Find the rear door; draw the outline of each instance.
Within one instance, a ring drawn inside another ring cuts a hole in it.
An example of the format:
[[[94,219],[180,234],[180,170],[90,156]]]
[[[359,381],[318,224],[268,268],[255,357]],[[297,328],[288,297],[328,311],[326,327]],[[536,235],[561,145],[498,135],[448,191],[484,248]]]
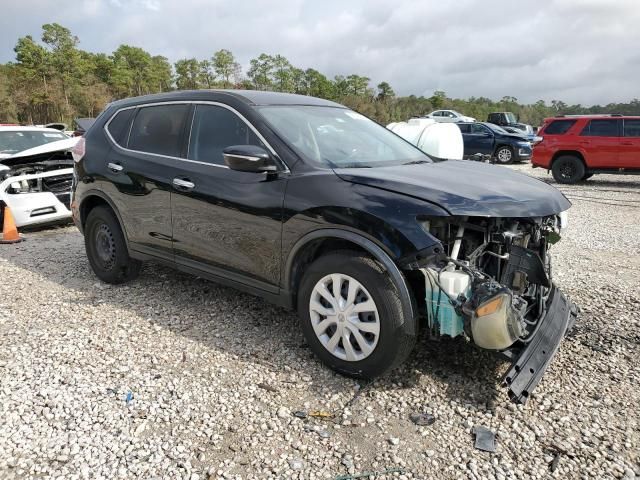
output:
[[[621,144],[619,160],[619,164],[620,168],[625,168],[640,169],[640,119],[623,119],[623,135],[621,139]]]
[[[158,104],[123,110],[115,116],[107,125],[107,130],[116,144],[109,155],[105,168],[107,183],[114,191],[109,193],[120,213],[132,249],[171,260],[173,256],[172,241],[171,202],[172,180],[175,175],[175,160],[183,156],[186,120],[190,105],[183,104]],[[125,122],[128,116],[133,116],[133,123]]]
[[[181,162],[181,171],[175,175],[172,199],[173,231],[175,262],[185,267],[202,270],[212,275],[227,278],[261,290],[277,293],[280,276],[282,209],[287,173],[263,173],[241,172],[229,169],[224,162],[222,150],[230,145],[256,145],[270,150],[258,133],[243,117],[225,104],[195,104],[187,158]]]
[[[600,119],[591,119],[585,126],[580,134],[578,142],[585,154],[585,158],[588,168],[618,168],[620,165],[620,159],[621,139],[620,135],[621,127],[621,120],[614,118],[604,118]]]

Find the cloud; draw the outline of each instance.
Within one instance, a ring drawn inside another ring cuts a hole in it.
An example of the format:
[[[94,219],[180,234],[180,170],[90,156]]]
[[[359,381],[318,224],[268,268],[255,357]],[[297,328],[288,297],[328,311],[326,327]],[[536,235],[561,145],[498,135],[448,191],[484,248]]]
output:
[[[402,0],[353,0],[346,2],[339,0],[246,0],[239,2],[219,0],[80,0],[70,3],[39,0],[22,0],[3,5],[3,19],[7,22],[0,30],[0,61],[13,60],[12,48],[19,36],[30,34],[39,37],[41,24],[55,21],[69,27],[81,40],[81,48],[93,51],[111,52],[121,43],[136,45],[174,60],[185,57],[207,58],[220,48],[230,49],[246,68],[250,59],[262,53],[283,54],[294,64],[303,68],[313,67],[328,75],[356,73],[369,76],[373,85],[385,80],[400,94],[430,95],[437,88],[457,97],[480,96],[497,98],[510,94],[522,101],[561,99],[569,103],[604,103],[629,100],[638,96],[635,79],[640,75],[640,64],[636,46],[640,43],[640,11],[635,0],[604,2],[597,0],[556,0],[545,2],[522,0],[516,2],[459,0],[455,2]]]

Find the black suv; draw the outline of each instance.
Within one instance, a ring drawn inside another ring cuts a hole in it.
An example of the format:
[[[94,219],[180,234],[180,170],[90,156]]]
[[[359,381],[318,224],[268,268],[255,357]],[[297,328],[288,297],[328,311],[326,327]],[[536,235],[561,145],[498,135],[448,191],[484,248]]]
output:
[[[380,125],[334,102],[278,92],[235,91],[184,91],[117,101],[106,108],[76,147],[72,211],[76,224],[84,234],[88,259],[98,278],[113,284],[136,278],[144,260],[155,260],[254,294],[298,311],[302,328],[311,348],[329,367],[346,374],[364,378],[376,376],[407,358],[420,327],[427,328],[434,335],[466,336],[482,347],[502,352],[515,363],[506,375],[513,398],[523,402],[550,362],[571,320],[570,303],[551,281],[547,249],[557,238],[570,204],[558,190],[534,179],[495,166],[463,161],[433,162],[426,154]]]

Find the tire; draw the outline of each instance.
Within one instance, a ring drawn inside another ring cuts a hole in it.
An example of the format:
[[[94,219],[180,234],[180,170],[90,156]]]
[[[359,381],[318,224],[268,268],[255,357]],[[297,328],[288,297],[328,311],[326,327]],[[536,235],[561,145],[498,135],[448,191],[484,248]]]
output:
[[[138,275],[142,265],[140,261],[130,258],[122,230],[118,221],[112,210],[103,206],[97,206],[89,212],[85,226],[85,249],[90,264],[97,277],[104,282],[112,284],[120,284],[135,279]]]
[[[501,146],[496,149],[495,154],[495,158],[498,164],[509,164],[513,162],[515,156],[512,148],[508,146]]]
[[[584,165],[580,158],[570,155],[564,155],[559,157],[553,162],[552,169],[553,178],[559,183],[566,184],[573,184],[582,180],[586,173]]]
[[[342,251],[322,256],[306,269],[298,290],[298,312],[303,332],[310,347],[323,363],[339,373],[356,378],[369,379],[379,376],[402,363],[409,355],[416,341],[415,336],[406,334],[401,326],[403,311],[398,293],[389,275],[373,260],[358,252]],[[332,296],[334,277],[342,287],[338,297]],[[331,303],[317,292],[324,286],[332,299]],[[349,304],[349,286],[354,286],[355,301]],[[361,312],[349,312],[359,304]],[[334,314],[320,315],[319,310]],[[342,301],[343,310],[335,304]],[[335,344],[330,343],[335,337],[339,339]],[[321,322],[329,327],[322,328]],[[376,311],[370,309],[371,304]]]

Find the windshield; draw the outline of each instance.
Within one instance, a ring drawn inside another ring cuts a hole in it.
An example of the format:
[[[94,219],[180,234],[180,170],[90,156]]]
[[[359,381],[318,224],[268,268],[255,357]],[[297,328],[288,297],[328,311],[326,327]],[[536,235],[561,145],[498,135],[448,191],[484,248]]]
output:
[[[65,134],[56,132],[29,130],[18,130],[16,131],[0,131],[0,154],[10,155],[32,148],[49,143],[66,139],[68,138]]]
[[[517,119],[513,113],[509,112],[508,112],[504,114],[508,123],[513,124],[517,123]]]
[[[397,165],[412,163],[431,163],[431,159],[423,152],[385,128],[355,112],[344,108],[309,106],[267,106],[259,109],[271,127],[305,159],[315,163],[333,168],[373,167]]]

